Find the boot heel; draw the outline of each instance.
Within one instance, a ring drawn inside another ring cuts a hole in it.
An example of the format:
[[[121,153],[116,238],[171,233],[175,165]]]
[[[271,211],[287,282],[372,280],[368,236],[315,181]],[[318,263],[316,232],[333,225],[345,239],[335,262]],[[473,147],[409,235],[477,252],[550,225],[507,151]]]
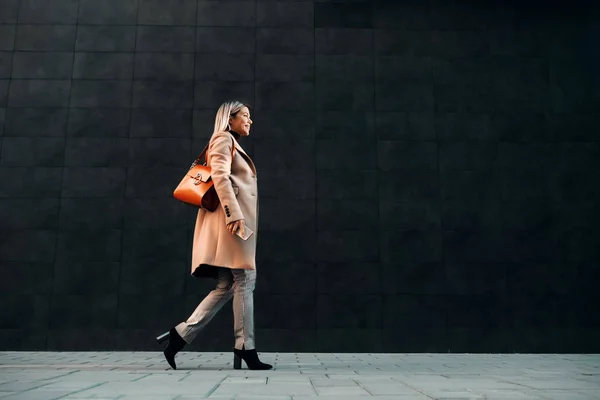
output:
[[[241,357],[236,354],[234,354],[234,364],[233,368],[237,370],[241,369],[241,361],[242,361]]]
[[[156,338],[158,344],[162,344],[164,342],[169,339],[170,335],[170,334],[168,331],[157,337]]]
[[[258,357],[256,349],[248,350],[239,350],[234,348],[234,369],[241,369],[241,361],[244,360],[249,370],[268,370],[273,368],[271,364],[262,363]]]

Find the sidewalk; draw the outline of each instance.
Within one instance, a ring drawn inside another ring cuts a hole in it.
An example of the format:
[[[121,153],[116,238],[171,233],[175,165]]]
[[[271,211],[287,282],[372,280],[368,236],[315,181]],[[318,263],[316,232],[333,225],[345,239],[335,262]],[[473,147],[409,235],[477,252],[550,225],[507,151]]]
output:
[[[262,353],[260,358],[276,367],[270,371],[248,371],[244,363],[242,370],[232,370],[232,353],[202,353],[184,352],[177,355],[178,371],[170,370],[159,352],[0,352],[0,399],[36,400],[71,399],[152,400],[232,399],[291,400],[321,399],[352,400],[372,397],[379,400],[455,399],[546,399],[567,400],[600,399],[600,355],[436,354],[364,354]]]

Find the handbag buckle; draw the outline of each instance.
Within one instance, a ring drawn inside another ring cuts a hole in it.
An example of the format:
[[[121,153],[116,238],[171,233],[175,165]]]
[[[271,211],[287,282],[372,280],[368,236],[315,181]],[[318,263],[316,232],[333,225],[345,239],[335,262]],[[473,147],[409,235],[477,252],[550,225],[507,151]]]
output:
[[[191,178],[194,182],[194,185],[199,185],[202,181],[202,175],[201,173],[197,173],[196,175],[191,177]]]

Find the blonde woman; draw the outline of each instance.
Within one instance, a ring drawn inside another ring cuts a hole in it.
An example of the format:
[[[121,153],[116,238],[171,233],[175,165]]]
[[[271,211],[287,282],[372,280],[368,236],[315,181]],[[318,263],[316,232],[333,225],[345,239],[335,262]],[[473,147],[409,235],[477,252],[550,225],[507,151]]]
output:
[[[193,240],[191,275],[197,277],[211,277],[217,279],[216,288],[208,294],[186,321],[182,322],[157,338],[159,343],[169,339],[164,355],[171,368],[176,369],[175,356],[185,345],[191,343],[197,335],[229,300],[233,298],[234,332],[234,369],[240,369],[242,359],[250,369],[272,369],[271,365],[263,363],[259,360],[255,347],[254,336],[253,294],[256,277],[255,257],[258,222],[258,196],[256,170],[253,162],[237,141],[242,137],[249,135],[252,122],[249,107],[237,100],[222,103],[217,112],[214,129],[207,151],[206,162],[211,167],[214,186],[220,201],[219,207],[213,212],[202,209],[198,211]]]

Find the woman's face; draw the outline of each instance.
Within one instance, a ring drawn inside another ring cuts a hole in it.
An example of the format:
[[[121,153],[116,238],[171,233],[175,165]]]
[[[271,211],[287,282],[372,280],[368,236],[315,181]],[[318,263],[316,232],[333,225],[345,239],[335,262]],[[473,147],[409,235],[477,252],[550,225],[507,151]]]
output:
[[[247,107],[243,107],[235,116],[230,117],[229,123],[233,131],[243,136],[248,136],[250,133],[250,127],[253,123],[250,117],[250,112]]]

